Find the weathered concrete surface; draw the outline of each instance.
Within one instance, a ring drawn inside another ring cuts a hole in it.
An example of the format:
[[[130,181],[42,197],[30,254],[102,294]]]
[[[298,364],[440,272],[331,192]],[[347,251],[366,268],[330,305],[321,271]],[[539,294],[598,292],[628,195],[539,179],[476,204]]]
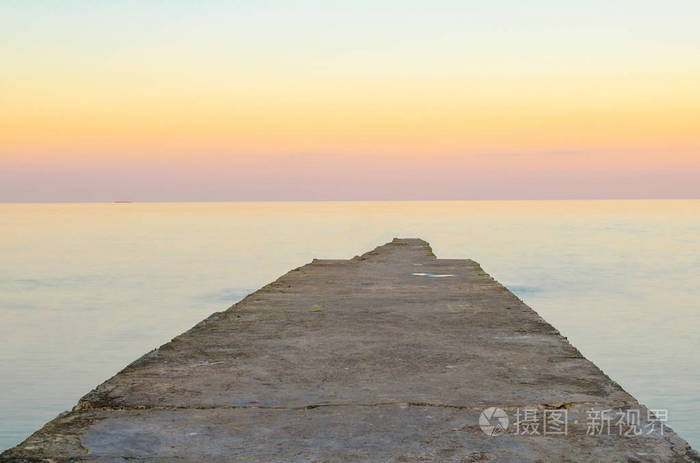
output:
[[[637,437],[586,435],[586,409],[647,410],[577,351],[556,330],[470,260],[436,259],[426,241],[402,238],[352,260],[318,260],[290,272],[225,311],[213,315],[159,349],[150,352],[85,396],[72,411],[61,415],[17,447],[2,454],[0,461],[246,461],[269,462],[341,461],[458,461],[625,462],[646,461],[679,462],[700,460],[681,438],[667,428]],[[520,408],[564,408],[570,413],[567,436],[524,436],[511,432],[495,437],[486,436],[477,425],[481,409],[494,405],[510,411]]]

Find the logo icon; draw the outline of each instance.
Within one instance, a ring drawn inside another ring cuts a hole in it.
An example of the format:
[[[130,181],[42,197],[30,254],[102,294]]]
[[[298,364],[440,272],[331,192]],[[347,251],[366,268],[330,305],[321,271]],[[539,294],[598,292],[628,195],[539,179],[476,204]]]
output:
[[[491,407],[482,411],[479,417],[479,426],[484,433],[489,436],[499,436],[505,433],[509,425],[509,420],[505,411],[496,407]]]

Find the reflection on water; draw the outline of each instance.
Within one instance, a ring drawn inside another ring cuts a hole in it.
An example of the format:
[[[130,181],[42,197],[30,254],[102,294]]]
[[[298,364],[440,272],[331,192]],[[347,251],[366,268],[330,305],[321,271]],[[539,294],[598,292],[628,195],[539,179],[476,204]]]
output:
[[[670,410],[670,424],[696,447],[700,447],[700,355],[700,245],[700,201],[547,201],[256,203],[0,204],[0,449],[14,445],[64,409],[69,409],[83,394],[150,349],[159,346],[213,312],[223,310],[248,293],[313,258],[350,258],[398,236],[425,238],[439,257],[472,258],[539,312],[587,356],[646,405]]]

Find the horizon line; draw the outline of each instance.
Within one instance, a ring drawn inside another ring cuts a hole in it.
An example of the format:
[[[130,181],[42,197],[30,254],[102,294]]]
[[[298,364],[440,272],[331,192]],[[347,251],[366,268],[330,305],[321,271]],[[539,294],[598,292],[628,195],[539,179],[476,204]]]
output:
[[[26,204],[122,204],[151,203],[155,204],[160,203],[328,203],[353,202],[357,203],[366,202],[483,202],[542,201],[689,201],[700,200],[700,197],[670,197],[608,198],[580,197],[582,198],[502,198],[498,199],[492,198],[452,199],[300,199],[296,200],[278,199],[244,200],[220,200],[216,199],[206,200],[109,200],[82,200],[78,201],[68,200],[44,201],[0,201],[0,204],[15,204],[19,205]]]

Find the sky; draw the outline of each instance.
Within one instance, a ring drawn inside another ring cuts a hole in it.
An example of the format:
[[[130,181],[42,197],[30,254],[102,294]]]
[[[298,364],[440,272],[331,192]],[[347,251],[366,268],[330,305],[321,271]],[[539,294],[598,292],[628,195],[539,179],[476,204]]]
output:
[[[700,2],[634,0],[569,2],[542,0],[440,1],[353,1],[3,0],[0,4],[0,202],[69,201],[346,200],[642,198],[700,198]]]

